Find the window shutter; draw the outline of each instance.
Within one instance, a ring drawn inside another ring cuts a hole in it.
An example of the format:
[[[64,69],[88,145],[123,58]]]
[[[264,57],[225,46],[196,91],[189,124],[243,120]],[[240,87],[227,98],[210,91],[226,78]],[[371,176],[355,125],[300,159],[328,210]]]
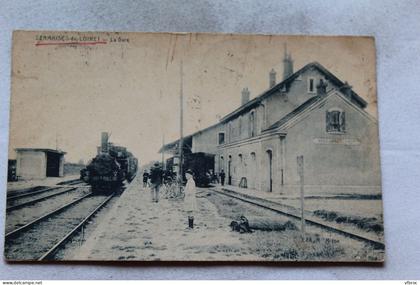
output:
[[[329,132],[331,131],[331,123],[330,112],[328,111],[326,111],[326,131]]]
[[[344,111],[339,115],[341,115],[340,126],[340,131],[344,132],[345,130],[345,113]]]

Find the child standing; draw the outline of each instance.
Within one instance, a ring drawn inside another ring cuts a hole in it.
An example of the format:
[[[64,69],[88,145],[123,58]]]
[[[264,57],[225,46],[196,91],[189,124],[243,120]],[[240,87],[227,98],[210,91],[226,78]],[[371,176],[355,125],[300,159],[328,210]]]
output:
[[[147,171],[144,171],[143,176],[143,188],[147,188],[148,185],[149,175]]]
[[[187,170],[186,173],[187,183],[185,189],[185,196],[184,203],[185,209],[188,215],[188,222],[189,228],[193,229],[194,221],[194,214],[197,210],[196,195],[196,187],[195,182],[193,178],[193,173],[191,170]]]

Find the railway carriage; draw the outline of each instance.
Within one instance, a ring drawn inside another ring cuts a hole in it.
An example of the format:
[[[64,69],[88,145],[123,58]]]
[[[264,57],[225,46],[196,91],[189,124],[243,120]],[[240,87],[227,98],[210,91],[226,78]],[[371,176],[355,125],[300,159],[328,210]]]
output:
[[[183,171],[183,177],[185,183],[185,171],[189,169],[193,170],[194,179],[197,186],[204,187],[208,187],[212,179],[211,174],[214,173],[214,156],[216,155],[202,152],[198,152],[196,153],[190,153],[184,154],[182,167]],[[174,156],[166,160],[167,169],[175,170],[174,163]]]

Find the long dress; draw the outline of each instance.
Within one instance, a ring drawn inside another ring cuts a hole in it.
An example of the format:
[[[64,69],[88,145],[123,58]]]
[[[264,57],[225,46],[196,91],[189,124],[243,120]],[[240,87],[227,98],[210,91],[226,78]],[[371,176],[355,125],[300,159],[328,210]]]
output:
[[[184,207],[185,211],[186,211],[193,215],[197,210],[196,193],[196,187],[194,179],[192,177],[187,180],[187,183],[185,189]]]

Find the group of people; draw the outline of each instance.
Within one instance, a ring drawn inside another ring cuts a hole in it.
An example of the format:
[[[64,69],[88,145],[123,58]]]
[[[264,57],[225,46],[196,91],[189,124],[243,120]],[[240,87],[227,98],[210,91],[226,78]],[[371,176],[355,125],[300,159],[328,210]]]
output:
[[[159,163],[155,163],[151,169],[149,174],[146,170],[143,174],[143,188],[151,188],[152,199],[152,203],[158,203],[159,199],[159,191],[162,186],[165,179],[173,179],[172,175],[169,175],[165,173]],[[197,210],[196,193],[196,187],[193,175],[193,171],[189,169],[185,173],[187,181],[184,192],[185,193],[184,204],[184,209],[187,214],[188,220],[188,225],[191,230],[194,226],[194,214]]]
[[[159,203],[159,191],[163,184],[165,182],[174,180],[173,174],[164,171],[159,163],[156,163],[151,167],[150,172],[144,171],[143,176],[143,188],[150,188],[152,196],[152,203]],[[193,170],[189,169],[185,172],[185,176],[187,180],[184,191],[185,195],[184,202],[184,209],[187,214],[188,220],[188,224],[189,228],[194,228],[194,214],[197,210],[196,191],[196,185],[194,179]],[[226,176],[223,168],[219,174],[220,175],[210,173],[212,180],[217,180],[212,182],[218,182],[218,175],[220,178],[221,185],[224,185]]]

